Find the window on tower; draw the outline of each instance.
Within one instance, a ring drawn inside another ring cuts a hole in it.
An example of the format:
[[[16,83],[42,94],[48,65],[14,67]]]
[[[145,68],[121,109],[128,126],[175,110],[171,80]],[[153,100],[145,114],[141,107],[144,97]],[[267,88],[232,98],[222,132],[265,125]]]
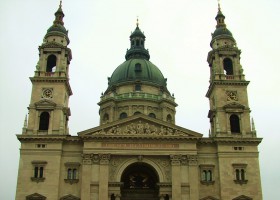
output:
[[[109,116],[106,112],[103,116],[103,124],[107,123],[109,120]]]
[[[48,55],[47,62],[46,72],[54,72],[56,67],[56,63],[57,59],[55,55],[50,55],[49,57]]]
[[[200,165],[201,182],[201,183],[205,185],[214,184],[214,178],[213,174],[214,170],[214,165]]]
[[[49,126],[49,120],[50,116],[48,112],[42,112],[40,116],[39,130],[43,131],[47,131]]]
[[[223,65],[225,72],[226,75],[233,75],[233,64],[231,59],[229,58],[225,58],[223,61]]]
[[[135,91],[141,91],[141,85],[140,84],[136,84],[135,87]]]
[[[247,164],[233,164],[234,174],[234,182],[239,184],[243,184],[247,183],[248,180],[246,178],[246,170]]]
[[[66,164],[65,162],[66,172],[66,176],[64,180],[67,183],[73,184],[74,183],[78,183],[79,179],[79,173],[78,173],[79,171],[80,163],[76,162],[67,162]]]
[[[124,112],[120,114],[120,119],[128,118],[127,117],[127,113]]]
[[[172,122],[172,117],[169,113],[166,118],[166,121],[170,123]]]
[[[231,132],[234,133],[240,133],[240,125],[239,118],[236,114],[232,114],[230,117],[230,122]]]
[[[44,171],[45,165],[48,163],[45,161],[32,161],[33,169],[33,176],[31,178],[32,181],[41,182],[45,180],[44,175]]]
[[[153,113],[149,113],[149,115],[148,116],[152,118],[156,118],[156,115]]]

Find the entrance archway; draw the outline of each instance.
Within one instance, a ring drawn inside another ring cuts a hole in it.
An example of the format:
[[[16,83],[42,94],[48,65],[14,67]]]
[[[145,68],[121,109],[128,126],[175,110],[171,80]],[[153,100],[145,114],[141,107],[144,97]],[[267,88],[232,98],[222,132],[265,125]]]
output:
[[[121,189],[121,200],[159,200],[159,189],[157,185],[159,181],[158,175],[155,169],[151,166],[145,163],[142,163],[138,162],[140,163],[135,163],[128,166],[124,171],[121,178],[121,182],[123,182],[124,183]]]

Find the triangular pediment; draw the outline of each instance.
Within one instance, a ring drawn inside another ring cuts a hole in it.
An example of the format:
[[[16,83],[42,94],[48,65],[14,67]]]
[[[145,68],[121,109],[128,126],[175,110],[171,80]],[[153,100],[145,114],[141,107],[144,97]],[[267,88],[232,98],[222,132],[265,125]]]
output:
[[[227,104],[224,106],[223,107],[224,109],[228,109],[232,108],[237,109],[245,109],[245,106],[241,104],[234,102]]]
[[[182,138],[190,137],[193,138],[198,138],[202,137],[202,134],[177,126],[173,124],[156,119],[150,117],[142,114],[138,114],[140,115],[135,115],[127,118],[110,123],[106,124],[90,129],[78,133],[78,135],[83,137],[90,136],[113,136],[118,137],[116,136],[127,137],[153,137]]]
[[[35,103],[35,107],[38,108],[45,108],[43,109],[48,108],[52,108],[56,107],[56,103],[53,102],[53,101],[46,99],[42,99],[44,100],[41,100]]]
[[[45,200],[46,198],[46,197],[37,193],[36,193],[26,196],[26,200]]]

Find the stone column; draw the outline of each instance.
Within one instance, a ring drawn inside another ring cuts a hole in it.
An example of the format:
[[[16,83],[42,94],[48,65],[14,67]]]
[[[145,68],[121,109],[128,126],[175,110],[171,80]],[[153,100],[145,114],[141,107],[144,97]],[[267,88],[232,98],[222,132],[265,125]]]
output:
[[[177,200],[181,200],[181,155],[171,155],[170,158],[171,158],[172,176],[172,199]]]
[[[81,179],[82,179],[81,184],[81,199],[86,200],[90,200],[90,193],[91,175],[92,157],[94,155],[90,154],[82,154],[83,162],[82,170],[82,174]]]
[[[199,181],[198,172],[198,168],[197,155],[188,155],[189,173],[190,192],[190,200],[195,200],[199,199],[198,186]]]
[[[99,176],[99,200],[104,200],[108,198],[108,190],[109,172],[109,166],[110,154],[101,154],[99,155],[100,159]]]

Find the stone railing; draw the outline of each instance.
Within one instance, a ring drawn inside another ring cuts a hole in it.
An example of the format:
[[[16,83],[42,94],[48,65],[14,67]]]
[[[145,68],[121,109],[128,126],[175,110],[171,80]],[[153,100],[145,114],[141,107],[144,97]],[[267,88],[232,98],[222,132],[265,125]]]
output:
[[[101,98],[101,102],[102,101],[109,99],[121,100],[132,99],[140,99],[153,100],[158,101],[163,99],[168,100],[174,102],[175,98],[172,96],[164,94],[160,95],[151,94],[147,93],[139,92],[130,92],[132,93],[115,94],[112,93],[107,95],[103,95]]]
[[[38,77],[67,77],[67,74],[64,72],[47,72],[39,71],[35,71],[35,76]]]

